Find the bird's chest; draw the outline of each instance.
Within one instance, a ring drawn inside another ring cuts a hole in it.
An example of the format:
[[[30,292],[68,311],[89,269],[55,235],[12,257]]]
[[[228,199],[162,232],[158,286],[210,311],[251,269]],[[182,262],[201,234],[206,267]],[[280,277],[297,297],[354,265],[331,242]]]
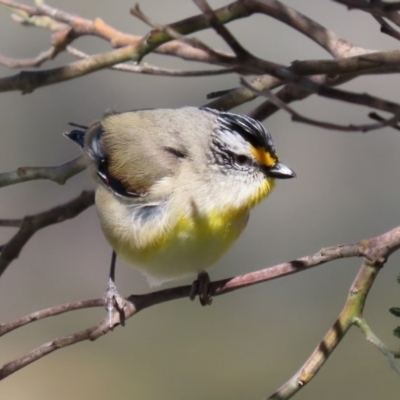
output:
[[[240,215],[228,216],[211,215],[201,218],[180,218],[172,230],[168,232],[157,242],[144,252],[144,256],[150,258],[153,256],[158,257],[157,253],[162,257],[170,258],[173,261],[183,262],[187,264],[212,264],[217,261],[220,257],[232,244],[238,237],[247,224],[248,218],[248,213],[241,213]]]
[[[179,218],[173,228],[160,235],[143,247],[136,246],[134,241],[128,241],[120,250],[120,255],[128,261],[132,263],[146,275],[151,283],[157,284],[176,278],[194,276],[198,273],[208,269],[216,263],[240,235],[248,221],[249,213],[245,211],[240,213],[223,215],[211,214],[206,217],[198,218]]]
[[[191,256],[195,255],[201,258],[208,253],[211,255],[226,251],[238,237],[246,226],[248,219],[248,212],[241,212],[243,213],[232,215],[220,215],[212,213],[207,217],[188,219],[183,218],[179,220],[170,237],[167,246],[180,248],[180,250],[186,249]]]

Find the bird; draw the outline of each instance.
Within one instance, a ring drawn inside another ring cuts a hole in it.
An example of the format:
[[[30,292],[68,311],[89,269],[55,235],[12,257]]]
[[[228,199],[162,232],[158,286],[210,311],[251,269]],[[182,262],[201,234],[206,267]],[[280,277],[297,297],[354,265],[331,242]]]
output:
[[[106,238],[118,257],[135,267],[146,276],[150,286],[157,286],[165,282],[204,275],[226,252],[239,237],[247,225],[251,209],[272,192],[277,179],[287,179],[297,176],[292,169],[280,162],[270,133],[260,122],[247,116],[203,107],[186,107],[172,109],[150,109],[108,113],[88,127],[77,125],[65,135],[78,144],[86,156],[91,173],[97,184],[95,199],[101,227]],[[199,298],[202,304],[209,301]]]

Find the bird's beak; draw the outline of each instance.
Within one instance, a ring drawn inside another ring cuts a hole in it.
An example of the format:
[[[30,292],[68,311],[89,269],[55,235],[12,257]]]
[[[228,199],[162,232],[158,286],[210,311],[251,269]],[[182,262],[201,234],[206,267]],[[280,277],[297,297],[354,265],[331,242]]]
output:
[[[274,178],[281,179],[288,179],[296,177],[296,173],[290,168],[283,164],[278,162],[273,166],[267,170],[267,175]]]

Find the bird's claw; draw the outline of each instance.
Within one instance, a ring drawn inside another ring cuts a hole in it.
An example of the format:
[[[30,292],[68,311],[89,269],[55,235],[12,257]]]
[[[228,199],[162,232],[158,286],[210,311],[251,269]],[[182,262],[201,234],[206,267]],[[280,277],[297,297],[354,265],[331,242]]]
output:
[[[119,323],[123,326],[125,325],[125,314],[126,302],[125,298],[121,296],[118,292],[114,281],[110,278],[107,285],[106,291],[104,295],[104,301],[105,307],[107,311],[108,325],[110,329],[111,329]],[[119,321],[114,322],[115,313],[118,313]]]
[[[189,298],[193,301],[198,294],[201,306],[212,305],[212,295],[210,285],[211,281],[209,276],[207,272],[199,273],[197,278],[192,284]]]

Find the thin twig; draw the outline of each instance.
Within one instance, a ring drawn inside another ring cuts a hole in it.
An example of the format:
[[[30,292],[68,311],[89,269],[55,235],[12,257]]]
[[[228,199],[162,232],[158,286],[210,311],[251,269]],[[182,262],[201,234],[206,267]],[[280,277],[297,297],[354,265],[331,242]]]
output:
[[[387,126],[395,126],[400,119],[400,115],[395,116],[387,120],[384,120],[378,123],[374,124],[350,125],[342,125],[321,121],[303,116],[288,105],[272,92],[265,89],[263,91],[259,91],[251,86],[248,82],[241,78],[241,84],[252,90],[258,95],[267,97],[277,107],[284,110],[290,114],[293,121],[328,129],[351,132],[358,132],[356,131],[366,132],[378,129]]]
[[[355,318],[354,323],[362,332],[367,340],[375,346],[383,355],[392,369],[400,376],[400,365],[396,362],[395,355],[392,351],[390,351],[371,329],[364,318],[360,314],[359,318]]]
[[[157,35],[160,32],[164,32],[171,39],[175,39],[187,44],[206,53],[212,58],[218,61],[219,64],[226,65],[233,65],[235,61],[235,57],[230,56],[225,53],[217,51],[208,46],[204,43],[198,39],[184,36],[179,31],[175,30],[172,26],[166,25],[162,25],[155,22],[141,10],[137,3],[131,10],[131,14],[133,15],[151,27],[156,30],[151,32],[146,39],[146,45],[151,44],[154,39],[154,33],[155,31]],[[143,53],[143,56],[148,53],[148,51]],[[140,58],[138,61],[142,60]]]
[[[8,323],[4,323],[0,324],[0,337],[16,329],[26,325],[30,323],[61,314],[72,311],[96,307],[102,307],[104,302],[102,299],[93,299],[87,300],[79,301],[68,303],[62,305],[50,307],[30,314]]]
[[[140,64],[124,63],[120,63],[122,64],[113,65],[110,69],[128,72],[162,76],[181,77],[188,77],[207,76],[228,74],[236,72],[234,68],[226,68],[214,70],[177,70],[162,68],[150,65],[145,63]],[[67,51],[71,54],[78,58],[82,59],[89,58],[89,55],[71,46],[67,46]]]
[[[399,10],[397,2],[388,3],[378,0],[371,1],[371,2],[363,0],[333,0],[339,3],[345,5],[350,9],[357,9],[371,14],[375,16],[381,16],[390,19],[394,23],[400,27],[400,15],[396,12]]]
[[[18,228],[22,226],[23,220],[21,219],[0,219],[0,226],[3,227],[11,227]]]
[[[223,25],[219,20],[217,16],[213,10],[209,5],[206,0],[193,0],[194,2],[199,8],[207,19],[210,25],[226,42],[229,46],[234,52],[238,60],[245,62],[249,53],[227,29]]]
[[[44,62],[49,60],[53,58],[56,53],[55,47],[51,47],[51,48],[47,50],[42,52],[37,56],[33,58],[23,59],[18,59],[4,56],[0,54],[0,65],[3,65],[9,68],[19,68],[34,67],[38,67],[44,63]]]
[[[27,216],[23,218],[20,228],[16,234],[2,247],[0,255],[0,276],[3,274],[7,267],[14,259],[18,257],[21,250],[28,241],[37,231],[50,225],[62,222],[75,217],[94,203],[94,193],[91,191],[84,191],[76,198],[64,204],[32,216]]]
[[[17,170],[3,173],[0,173],[0,188],[3,187],[32,180],[44,179],[53,181],[59,184],[63,185],[68,179],[82,171],[87,167],[87,162],[84,156],[81,155],[68,162],[58,166],[46,167],[19,167]]]
[[[291,28],[301,33],[311,40],[315,42],[335,58],[340,58],[354,56],[368,53],[370,50],[359,47],[326,28],[314,20],[296,10],[277,0],[265,0],[261,1],[255,0],[243,0],[243,3],[255,13],[261,13],[269,16],[287,25]]]
[[[374,120],[382,122],[387,120],[384,119],[384,118],[377,113],[376,112],[372,112],[368,114],[369,118],[373,119]],[[396,124],[397,125],[391,125],[392,128],[396,130],[400,131],[400,126]]]
[[[373,16],[377,22],[381,25],[380,31],[385,34],[394,38],[397,40],[400,40],[400,32],[395,29],[387,22],[386,22],[384,18],[380,16]]]

